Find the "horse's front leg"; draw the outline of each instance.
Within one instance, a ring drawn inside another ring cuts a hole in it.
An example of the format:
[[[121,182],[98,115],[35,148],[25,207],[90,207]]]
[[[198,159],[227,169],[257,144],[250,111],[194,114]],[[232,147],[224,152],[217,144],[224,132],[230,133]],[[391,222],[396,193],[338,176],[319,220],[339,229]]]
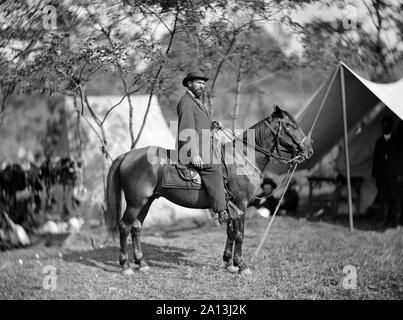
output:
[[[244,274],[251,274],[251,270],[249,268],[243,261],[242,253],[242,249],[244,233],[245,215],[242,215],[241,217],[235,220],[234,221],[234,236],[235,240],[234,253],[234,266],[239,267],[239,273]]]
[[[233,255],[234,242],[235,238],[234,229],[234,222],[231,218],[227,223],[227,237],[223,258],[226,270],[232,273],[238,272],[239,268],[234,266]]]

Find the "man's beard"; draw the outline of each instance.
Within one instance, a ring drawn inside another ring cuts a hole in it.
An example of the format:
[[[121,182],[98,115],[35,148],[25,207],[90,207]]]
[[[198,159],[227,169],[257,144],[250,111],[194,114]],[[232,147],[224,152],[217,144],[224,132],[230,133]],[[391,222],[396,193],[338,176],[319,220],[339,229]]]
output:
[[[200,89],[193,89],[192,87],[191,91],[197,98],[201,98],[203,95],[204,90]]]

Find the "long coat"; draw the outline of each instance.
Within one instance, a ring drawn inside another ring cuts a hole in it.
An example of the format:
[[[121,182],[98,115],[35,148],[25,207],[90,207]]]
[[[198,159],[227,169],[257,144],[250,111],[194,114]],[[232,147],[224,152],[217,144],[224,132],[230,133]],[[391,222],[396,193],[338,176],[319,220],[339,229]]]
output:
[[[207,109],[203,106],[201,101],[196,99],[188,90],[182,97],[178,104],[177,109],[179,119],[178,126],[178,152],[179,162],[185,164],[189,164],[191,159],[197,155],[201,156],[205,165],[203,168],[198,170],[204,183],[207,192],[210,199],[211,207],[215,213],[227,209],[221,162],[220,164],[209,162],[214,159],[216,160],[212,151],[211,134],[211,129],[212,119]],[[194,136],[185,137],[189,134],[189,130]],[[181,132],[185,136],[181,138]]]
[[[373,159],[373,163],[372,176],[376,179],[378,187],[383,186],[390,188],[394,188],[398,169],[398,151],[396,137],[392,134],[391,138],[387,142],[383,136],[378,139],[375,144]]]
[[[187,164],[189,163],[190,159],[197,155],[200,155],[205,163],[209,163],[206,155],[211,153],[210,131],[212,122],[211,117],[207,109],[203,106],[201,101],[197,99],[188,91],[182,96],[177,106],[178,120],[178,136],[177,141],[179,158],[180,162]],[[184,152],[183,150],[181,156],[181,149],[185,147],[187,151],[183,157]]]

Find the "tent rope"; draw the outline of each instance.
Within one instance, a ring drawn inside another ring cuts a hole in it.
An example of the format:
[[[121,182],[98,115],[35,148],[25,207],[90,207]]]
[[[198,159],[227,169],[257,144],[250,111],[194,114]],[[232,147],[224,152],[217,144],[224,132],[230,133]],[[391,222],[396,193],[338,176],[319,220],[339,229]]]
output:
[[[325,102],[330,92],[331,87],[335,80],[337,74],[341,65],[339,64],[336,68],[336,69],[333,73],[331,80],[328,86],[327,87],[325,94],[322,100],[319,108],[317,114],[316,114],[313,122],[309,132],[308,133],[309,140],[311,138],[312,132],[316,124],[320,114],[323,108]]]
[[[268,225],[254,253],[250,261],[253,262],[253,261],[257,256],[261,249],[264,243],[272,224],[276,215],[276,214],[280,207],[281,202],[287,190],[293,175],[295,172],[298,163],[295,163],[294,167],[290,175],[286,185],[280,198],[278,202],[274,212]]]

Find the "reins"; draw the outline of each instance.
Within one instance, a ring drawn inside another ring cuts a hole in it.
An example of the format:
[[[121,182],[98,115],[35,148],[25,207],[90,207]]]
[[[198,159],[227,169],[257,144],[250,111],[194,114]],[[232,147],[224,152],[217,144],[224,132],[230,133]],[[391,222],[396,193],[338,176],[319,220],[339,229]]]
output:
[[[278,156],[274,153],[266,150],[258,145],[254,144],[253,145],[233,133],[233,132],[221,125],[219,125],[218,128],[223,131],[226,136],[232,141],[234,142],[237,140],[251,147],[260,152],[269,158],[273,158],[280,162],[289,166],[296,162],[300,162],[304,159],[299,155],[298,155],[290,159],[281,156],[280,151],[278,146],[279,144],[277,141],[276,145]],[[280,121],[279,130],[275,134],[275,139],[283,139],[280,134],[283,127]],[[265,120],[264,123],[270,130],[275,132],[274,128],[271,126],[267,120]],[[294,143],[299,146],[301,143],[296,142],[294,138],[290,135]],[[256,168],[259,172],[261,171]],[[248,163],[250,161],[247,159]]]

